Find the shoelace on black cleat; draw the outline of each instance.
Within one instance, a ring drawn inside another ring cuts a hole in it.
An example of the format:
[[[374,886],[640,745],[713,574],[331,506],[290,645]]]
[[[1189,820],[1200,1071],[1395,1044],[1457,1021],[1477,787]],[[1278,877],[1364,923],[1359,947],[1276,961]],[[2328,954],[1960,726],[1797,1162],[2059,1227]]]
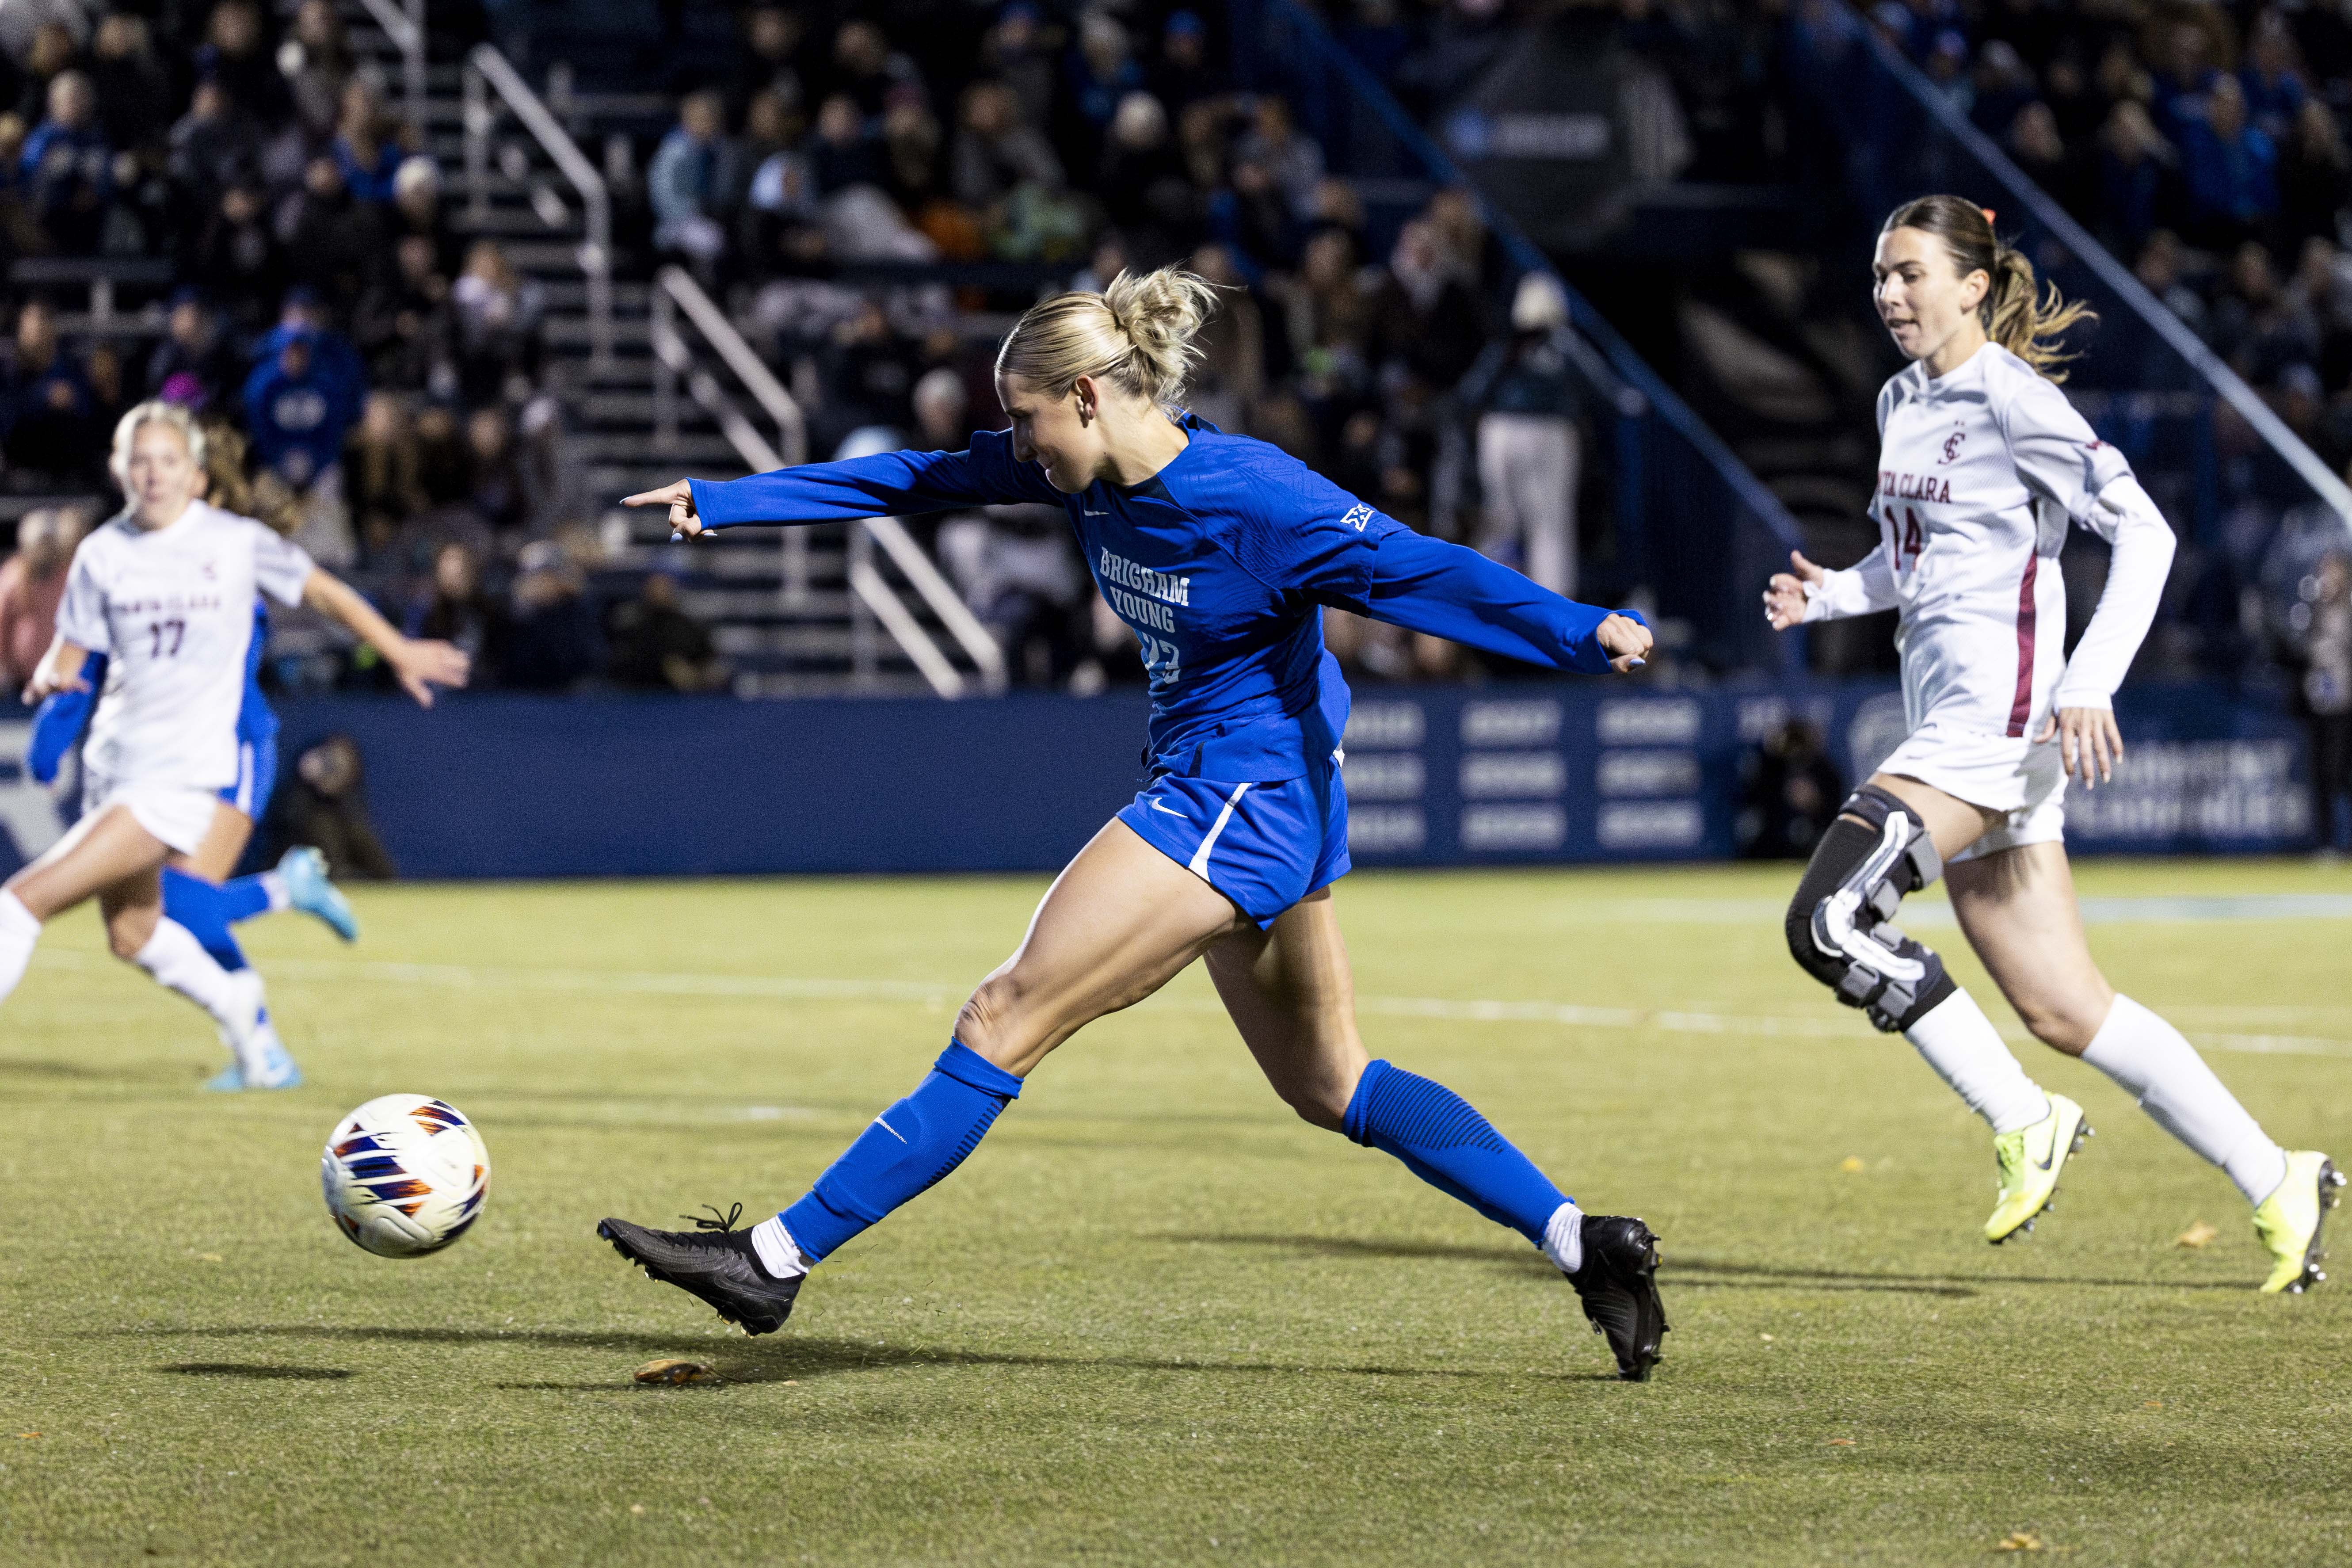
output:
[[[743,1209],[740,1201],[731,1204],[727,1213],[721,1217],[716,1205],[707,1204],[702,1206],[709,1210],[711,1218],[682,1214],[679,1218],[689,1220],[698,1230],[726,1233],[734,1230]]]

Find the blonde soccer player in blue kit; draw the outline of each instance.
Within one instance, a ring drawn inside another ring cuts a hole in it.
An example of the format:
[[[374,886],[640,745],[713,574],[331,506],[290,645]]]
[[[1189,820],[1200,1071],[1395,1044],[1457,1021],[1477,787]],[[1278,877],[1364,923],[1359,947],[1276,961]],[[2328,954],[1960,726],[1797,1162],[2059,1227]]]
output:
[[[882,1112],[797,1203],[751,1228],[664,1232],[608,1217],[598,1232],[655,1278],[682,1287],[754,1334],[781,1327],[812,1267],[961,1164],[1046,1056],[1093,1019],[1138,1003],[1202,958],[1231,1017],[1275,1090],[1306,1121],[1399,1158],[1417,1175],[1523,1236],[1567,1276],[1627,1380],[1647,1378],[1667,1326],[1654,1285],[1656,1238],[1639,1219],[1585,1215],[1478,1111],[1445,1088],[1367,1054],[1353,1019],[1350,971],[1328,888],[1349,867],[1339,748],[1349,692],[1321,637],[1322,610],[1335,606],[1530,662],[1602,675],[1640,665],[1652,639],[1639,617],[1574,604],[1468,550],[1412,532],[1267,444],[1220,432],[1179,407],[1195,335],[1216,304],[1210,284],[1172,268],[1044,301],[1023,317],[999,350],[996,387],[1012,428],[974,435],[965,452],[898,453],[793,468],[726,483],[686,479],[628,501],[666,507],[680,536],[745,524],[831,521],[1015,501],[1061,506],[1108,604],[1136,634],[1150,674],[1150,783],[1069,864],[1045,896],[1018,949],[963,1005],[948,1047],[914,1091]]]

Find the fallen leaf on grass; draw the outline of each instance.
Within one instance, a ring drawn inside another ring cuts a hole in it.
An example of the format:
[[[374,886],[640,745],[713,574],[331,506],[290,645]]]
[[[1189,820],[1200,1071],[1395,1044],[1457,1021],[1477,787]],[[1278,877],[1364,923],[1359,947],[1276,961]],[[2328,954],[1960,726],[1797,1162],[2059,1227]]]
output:
[[[631,1504],[628,1511],[633,1515],[641,1516],[646,1511],[643,1504]]]
[[[1827,1440],[1827,1446],[1841,1447],[1851,1447],[1855,1446],[1855,1440],[1849,1438],[1841,1437]]]
[[[1990,1550],[1996,1552],[2046,1552],[2060,1553],[2074,1551],[2072,1547],[2048,1545],[2036,1532],[2029,1531],[2017,1531]]]
[[[2175,1248],[2202,1248],[2219,1237],[2221,1233],[2215,1226],[2199,1218],[2175,1238],[2172,1244]]]
[[[680,1384],[715,1382],[719,1380],[714,1370],[704,1363],[676,1358],[664,1358],[650,1362],[638,1368],[634,1374],[635,1381],[641,1384]]]
[[[1861,1157],[1850,1155],[1842,1161],[1839,1167],[1840,1171],[1845,1173],[1861,1173],[1866,1170],[1866,1163]]]
[[[16,1435],[20,1439],[37,1439],[44,1435],[35,1430],[34,1432],[21,1432]]]
[[[2143,1408],[2152,1410],[2158,1410],[2163,1408],[2163,1402],[2153,1399],[2144,1401]]]

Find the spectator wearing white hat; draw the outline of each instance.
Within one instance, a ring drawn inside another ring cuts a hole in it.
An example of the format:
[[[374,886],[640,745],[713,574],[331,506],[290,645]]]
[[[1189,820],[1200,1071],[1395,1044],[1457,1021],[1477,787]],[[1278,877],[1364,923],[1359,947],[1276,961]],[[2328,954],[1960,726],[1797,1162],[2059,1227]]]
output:
[[[1464,378],[1460,396],[1465,409],[1478,413],[1477,461],[1485,504],[1485,525],[1476,547],[1491,559],[1515,564],[1538,584],[1566,596],[1576,588],[1576,500],[1581,468],[1580,392],[1573,374],[1566,297],[1559,281],[1546,274],[1529,273],[1518,284],[1511,312],[1512,336],[1489,344]]]

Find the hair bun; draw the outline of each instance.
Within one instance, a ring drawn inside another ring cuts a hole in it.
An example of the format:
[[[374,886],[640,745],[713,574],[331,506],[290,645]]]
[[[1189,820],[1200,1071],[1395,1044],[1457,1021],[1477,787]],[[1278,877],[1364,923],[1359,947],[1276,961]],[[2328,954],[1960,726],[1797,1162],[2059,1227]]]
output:
[[[1173,267],[1142,274],[1122,270],[1100,293],[1065,293],[1032,308],[1009,334],[998,354],[998,370],[1024,376],[1059,397],[1081,374],[1109,378],[1130,393],[1168,406],[1180,402],[1188,371],[1202,355],[1194,338],[1215,310],[1218,291],[1207,280]]]

